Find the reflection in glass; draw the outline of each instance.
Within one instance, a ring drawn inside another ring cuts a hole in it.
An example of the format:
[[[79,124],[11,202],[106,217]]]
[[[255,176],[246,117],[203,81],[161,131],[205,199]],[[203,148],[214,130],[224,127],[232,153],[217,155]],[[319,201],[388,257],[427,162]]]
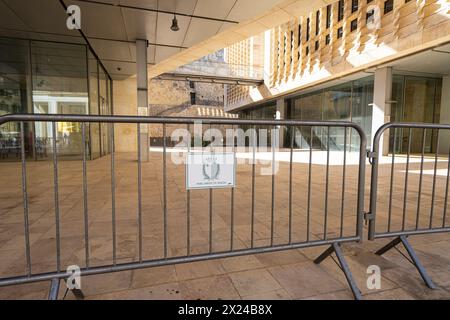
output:
[[[438,123],[440,114],[441,79],[411,76],[395,75],[393,83],[392,99],[395,103],[392,106],[391,121],[406,122],[415,122]],[[407,153],[408,149],[409,134],[408,130],[404,130],[398,129],[396,135],[396,152],[401,153]],[[423,130],[412,130],[411,134],[411,153],[417,154],[422,152],[422,148]],[[431,153],[435,152],[437,141],[437,131],[427,130],[425,138],[424,153]],[[394,139],[393,130],[390,134],[390,146],[392,152],[393,143]]]
[[[88,56],[89,58],[88,62],[89,74],[89,111],[91,115],[99,115],[99,106],[98,102],[99,98],[98,66],[98,62],[89,50]],[[100,123],[89,123],[89,148],[91,156],[91,160],[100,157]]]
[[[85,45],[29,40],[23,40],[5,39],[0,37],[0,115],[13,113],[60,114],[111,114],[111,81],[109,75],[103,70],[100,78],[98,74],[98,62]],[[81,159],[82,153],[81,125],[74,123],[58,123],[55,137],[53,137],[52,127],[50,123],[37,123],[25,123],[24,130],[26,156],[36,160],[45,159],[51,156],[53,138],[57,143],[58,156],[71,159]],[[12,160],[17,161],[20,157],[20,127],[18,123],[8,123],[0,126],[0,160]],[[105,136],[101,137],[99,124],[90,124],[87,133],[87,156],[92,159],[101,156],[101,138],[103,141],[102,155],[110,152],[108,132],[105,128]],[[99,100],[104,102],[99,105]]]
[[[368,137],[370,147],[371,124],[372,116],[370,105],[373,100],[373,77],[365,78],[324,89],[294,98],[290,101],[291,107],[290,114],[287,115],[292,119],[297,119],[307,121],[321,120],[328,121],[350,121],[355,122],[362,126]],[[326,150],[328,143],[331,150],[344,150],[344,142],[347,146],[347,151],[359,150],[359,135],[352,130],[347,130],[347,140],[344,136],[344,129],[331,127],[329,131],[331,140],[327,141],[328,133],[328,129],[321,127],[314,127],[311,134],[311,129],[308,127],[296,128],[295,147],[302,149],[309,149],[312,139],[312,149]]]
[[[0,39],[0,115],[15,113],[28,113],[28,99],[29,89],[31,86],[29,74],[30,74],[28,41],[21,40],[5,39]],[[17,160],[20,156],[21,147],[20,128],[20,124],[16,122],[10,122],[0,126],[0,161]],[[32,138],[32,129],[27,122],[24,129],[25,145],[25,152],[27,157],[33,157]]]
[[[86,52],[85,46],[31,41],[31,53],[33,84],[34,113],[67,114],[88,114],[88,108]],[[52,152],[52,140],[56,139],[57,152],[59,157],[81,158],[82,151],[81,130],[80,124],[68,122],[59,122],[56,127],[56,134],[54,138],[51,123],[36,123],[36,146],[37,156],[44,157]]]

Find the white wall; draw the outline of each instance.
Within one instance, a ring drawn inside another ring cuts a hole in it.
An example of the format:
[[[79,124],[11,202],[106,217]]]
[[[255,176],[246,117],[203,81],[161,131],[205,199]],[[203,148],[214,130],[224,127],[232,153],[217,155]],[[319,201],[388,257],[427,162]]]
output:
[[[392,67],[385,67],[376,70],[374,80],[374,99],[372,109],[372,137],[374,137],[377,130],[385,123],[390,121],[390,105],[392,90]],[[385,156],[388,152],[388,143],[384,144],[384,141],[388,141],[386,133],[380,140],[380,149]]]

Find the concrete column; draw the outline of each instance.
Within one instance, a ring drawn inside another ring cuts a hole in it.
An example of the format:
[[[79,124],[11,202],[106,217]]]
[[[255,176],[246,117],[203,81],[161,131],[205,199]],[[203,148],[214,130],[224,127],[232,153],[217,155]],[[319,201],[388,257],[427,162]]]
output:
[[[385,123],[390,121],[391,102],[392,86],[392,67],[385,67],[375,70],[374,89],[374,99],[372,109],[372,139],[379,128]],[[389,146],[388,142],[384,144],[384,141],[389,141],[387,132],[380,140],[380,150],[383,155],[387,155],[389,150]]]
[[[278,99],[276,102],[276,119],[279,120],[285,119],[286,113],[286,108],[284,99]],[[284,134],[286,129],[284,126],[280,126],[279,135],[279,146],[281,149],[284,145]]]
[[[440,106],[440,124],[450,124],[450,76],[444,76],[442,80],[442,90]],[[450,134],[449,130],[441,130],[440,133],[439,149],[439,153],[444,155],[448,155],[449,151],[450,138]]]
[[[136,56],[137,78],[137,112],[138,116],[148,116],[148,82],[147,59],[147,53],[148,41],[139,39],[136,42]],[[141,160],[144,161],[149,161],[149,139],[148,132],[148,125],[140,124]]]

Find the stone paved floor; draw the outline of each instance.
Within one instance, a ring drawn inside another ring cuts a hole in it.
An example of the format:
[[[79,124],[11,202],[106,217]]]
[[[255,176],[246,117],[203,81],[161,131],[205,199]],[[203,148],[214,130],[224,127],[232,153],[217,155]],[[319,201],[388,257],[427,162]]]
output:
[[[313,261],[326,247],[309,248],[158,267],[148,269],[82,277],[82,287],[87,299],[351,299],[352,295],[340,270],[330,258],[316,266]],[[388,241],[384,239],[344,244],[343,249],[349,265],[363,294],[365,299],[450,299],[450,235],[446,233],[411,237],[411,242],[439,289],[433,290],[427,289],[414,268],[395,249],[381,257],[374,255],[374,251]],[[55,270],[55,225],[52,162],[27,162],[28,182],[31,255],[33,274]],[[23,275],[25,270],[22,194],[20,180],[20,163],[0,163],[0,277]],[[61,269],[73,264],[85,266],[83,203],[81,161],[63,161],[59,167],[59,205],[61,213]],[[91,267],[112,263],[111,189],[110,156],[88,162],[89,254]],[[138,260],[137,211],[137,164],[133,154],[118,154],[116,160],[116,195],[117,263]],[[143,259],[163,258],[164,240],[162,154],[152,151],[150,162],[143,164],[142,203],[143,225]],[[167,178],[167,252],[169,257],[186,255],[187,246],[186,197],[183,165],[174,165],[168,157]],[[237,186],[234,199],[234,226],[233,241],[235,249],[249,248],[250,244],[251,206],[251,164],[240,164],[237,173]],[[261,167],[271,166],[267,163],[256,165],[254,246],[266,246],[270,244],[271,232],[271,195],[272,177],[259,174]],[[292,242],[304,242],[307,238],[308,163],[293,164]],[[206,253],[209,249],[209,191],[191,191],[191,222],[190,250],[191,254]],[[274,244],[286,243],[289,239],[289,162],[279,161],[279,170],[275,177]],[[213,190],[212,251],[228,250],[230,245],[231,190]],[[326,165],[313,164],[309,236],[311,241],[323,239],[326,181]],[[328,209],[326,237],[332,239],[341,233],[342,166],[334,165],[329,168]],[[356,219],[357,165],[348,165],[346,171],[346,176],[342,232],[344,236],[354,236]],[[392,231],[401,228],[403,210],[405,163],[400,157],[395,167],[392,208]],[[0,288],[0,299],[46,299],[48,292],[49,282]],[[418,180],[420,164],[416,162],[410,165],[405,227],[414,229],[416,221]],[[390,185],[389,181],[390,165],[384,163],[380,168],[378,227],[382,230],[386,229]],[[428,174],[423,177],[419,227],[429,225],[433,174]],[[446,174],[437,175],[432,226],[442,225]],[[382,273],[381,290],[368,290],[366,284],[368,265],[380,265]],[[366,177],[366,209],[368,202],[370,171],[368,166]],[[446,158],[438,163],[439,173],[447,168]],[[423,166],[428,172],[433,169],[434,163],[430,161]]]

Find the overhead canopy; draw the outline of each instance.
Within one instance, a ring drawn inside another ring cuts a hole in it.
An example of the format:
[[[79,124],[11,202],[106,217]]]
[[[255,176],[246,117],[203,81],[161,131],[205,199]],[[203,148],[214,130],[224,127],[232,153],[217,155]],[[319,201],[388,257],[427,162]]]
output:
[[[295,12],[286,7],[298,1],[267,0],[97,0],[62,0],[65,5],[77,4],[81,9],[81,27],[89,42],[113,78],[127,77],[135,74],[135,39],[147,39],[150,44],[148,48],[149,69],[151,76],[170,71],[183,64],[188,63],[216,50],[264,30],[273,25],[282,23],[291,16],[287,12]],[[78,30],[69,30],[66,26],[67,15],[60,0],[0,0],[0,36],[68,42],[85,43]],[[174,13],[176,13],[180,30],[176,32],[170,30]],[[254,20],[255,24],[248,24]],[[242,28],[235,29],[243,24]]]

